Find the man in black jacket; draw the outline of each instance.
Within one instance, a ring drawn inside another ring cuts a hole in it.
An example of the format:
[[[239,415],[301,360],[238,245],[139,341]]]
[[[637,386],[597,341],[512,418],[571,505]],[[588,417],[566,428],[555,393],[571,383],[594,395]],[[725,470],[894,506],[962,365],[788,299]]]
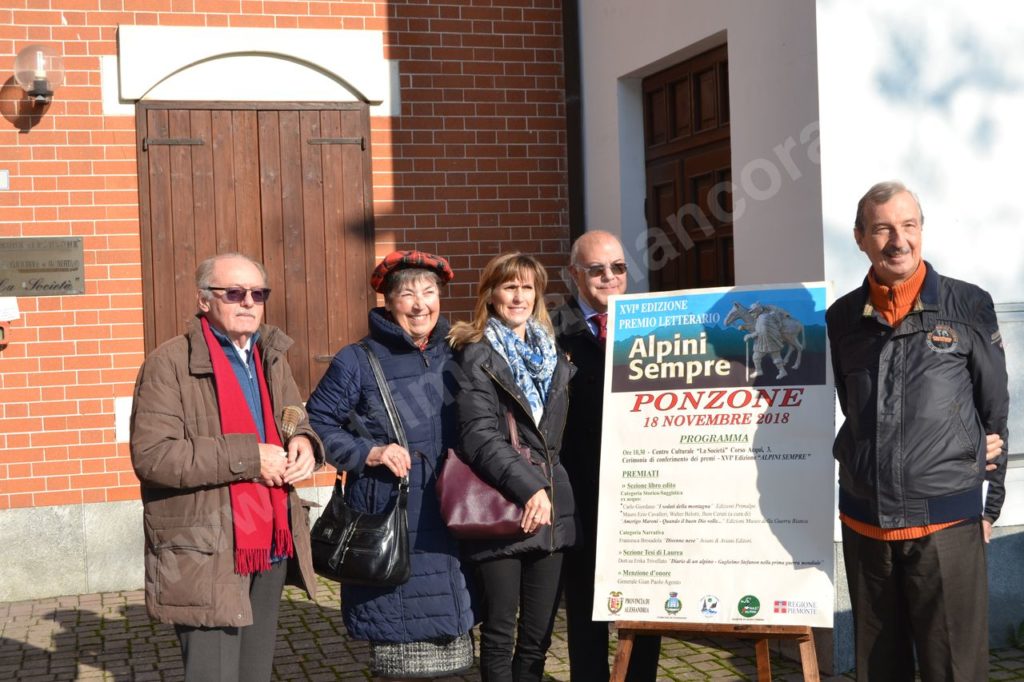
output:
[[[582,542],[578,548],[567,553],[564,566],[570,676],[574,682],[607,682],[610,674],[606,653],[609,645],[608,622],[592,620],[595,569],[605,356],[604,351],[609,295],[624,293],[627,285],[626,264],[622,247],[617,238],[608,232],[592,231],[581,236],[573,245],[570,256],[570,269],[577,292],[574,298],[554,311],[552,318],[558,343],[578,369],[570,384],[570,402],[560,458],[570,477],[582,527]],[[636,637],[626,682],[650,682],[656,679],[661,637]]]
[[[991,296],[976,286],[939,275],[921,256],[923,217],[918,198],[899,182],[874,185],[858,204],[853,238],[872,263],[863,285],[835,302],[828,310],[827,321],[838,400],[846,418],[835,440],[834,454],[839,463],[839,506],[846,568],[855,624],[858,680],[914,680],[916,655],[923,680],[982,680],[988,678],[988,637],[985,545],[1002,506],[1008,405],[1007,375],[1001,338]],[[986,456],[996,457],[987,475],[990,487],[983,502]]]

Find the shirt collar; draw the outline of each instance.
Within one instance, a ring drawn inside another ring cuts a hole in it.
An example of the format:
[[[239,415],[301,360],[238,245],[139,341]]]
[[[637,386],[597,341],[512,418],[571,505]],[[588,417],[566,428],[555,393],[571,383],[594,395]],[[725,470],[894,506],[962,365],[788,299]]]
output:
[[[244,347],[239,347],[230,341],[229,337],[211,324],[210,327],[211,331],[220,343],[222,347],[229,347],[234,350],[237,355],[247,367],[252,356],[253,343],[260,337],[258,331],[249,336]]]
[[[926,268],[924,274],[924,280],[911,308],[911,313],[917,313],[926,310],[937,310],[939,298],[939,275],[928,261],[921,260],[921,266]],[[863,317],[876,317],[876,311],[870,299],[870,281],[866,275],[861,290],[864,297],[864,305],[861,313]]]
[[[599,313],[591,307],[579,296],[576,296],[576,300],[579,306],[585,322],[592,335],[596,337],[599,336],[598,326],[593,317]]]
[[[599,313],[595,310],[584,301],[582,297],[577,296],[576,300],[583,314],[584,319],[588,321],[595,315]]]

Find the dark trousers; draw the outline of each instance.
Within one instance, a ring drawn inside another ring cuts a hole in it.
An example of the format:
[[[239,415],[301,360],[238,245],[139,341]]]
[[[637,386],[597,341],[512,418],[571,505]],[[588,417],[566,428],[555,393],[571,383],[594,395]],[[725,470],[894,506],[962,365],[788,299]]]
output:
[[[952,681],[975,682],[988,679],[988,638],[986,557],[980,523],[971,522],[948,528],[916,540],[886,542],[865,537],[846,527],[842,527],[844,555],[855,626],[857,679],[864,682],[909,682],[914,679],[916,654],[922,682]]]
[[[589,543],[580,549],[567,552],[564,566],[567,632],[570,669],[570,679],[574,682],[608,682],[610,675],[608,659],[609,637],[609,622],[592,620],[596,561],[595,543]],[[655,682],[657,675],[661,636],[639,636],[635,638],[626,677],[626,682]]]
[[[273,565],[269,570],[253,576],[249,591],[253,614],[253,625],[242,627],[207,628],[201,627],[175,626],[181,647],[186,682],[270,682],[276,638],[279,605],[287,571],[287,559]]]
[[[543,676],[546,654],[550,644],[559,599],[562,556],[560,552],[552,554],[537,552],[480,562],[476,567],[480,592],[483,621],[480,627],[480,665],[482,682],[540,682]]]

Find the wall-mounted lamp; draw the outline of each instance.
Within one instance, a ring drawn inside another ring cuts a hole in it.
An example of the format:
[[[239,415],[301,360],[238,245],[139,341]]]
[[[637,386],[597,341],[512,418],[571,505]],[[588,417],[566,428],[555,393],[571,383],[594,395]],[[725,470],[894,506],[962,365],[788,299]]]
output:
[[[54,91],[63,83],[64,75],[63,61],[58,53],[52,48],[43,45],[33,44],[22,49],[18,54],[15,61],[15,78],[17,82],[33,100],[36,105],[50,103]]]

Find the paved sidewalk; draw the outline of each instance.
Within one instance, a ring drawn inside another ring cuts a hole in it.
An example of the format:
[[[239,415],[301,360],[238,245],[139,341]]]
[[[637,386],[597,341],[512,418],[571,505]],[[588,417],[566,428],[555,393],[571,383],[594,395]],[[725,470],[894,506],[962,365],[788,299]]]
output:
[[[177,640],[171,627],[152,623],[145,613],[142,591],[95,594],[0,604],[0,679],[39,682],[58,680],[170,681],[183,679]],[[360,681],[370,679],[365,669],[365,644],[348,640],[341,620],[337,584],[321,581],[321,599],[316,605],[308,601],[296,590],[288,588],[282,605],[275,663],[275,680],[327,680]],[[698,640],[685,642],[666,639],[663,644],[659,681],[698,680],[745,680],[755,678],[755,658],[751,643],[740,640]],[[992,680],[1024,680],[1024,650],[1006,649],[992,652]],[[560,615],[547,665],[547,681],[569,682],[564,622]],[[774,680],[802,680],[796,664],[772,654]],[[478,682],[479,676],[474,672],[461,676],[444,678],[445,682]],[[854,679],[847,675],[833,680]]]

